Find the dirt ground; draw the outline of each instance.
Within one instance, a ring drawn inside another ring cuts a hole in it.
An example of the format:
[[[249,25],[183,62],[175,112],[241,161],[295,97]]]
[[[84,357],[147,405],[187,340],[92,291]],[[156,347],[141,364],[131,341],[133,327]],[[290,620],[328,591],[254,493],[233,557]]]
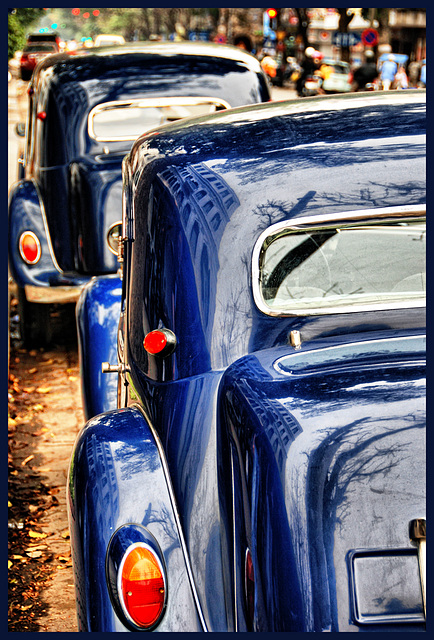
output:
[[[8,543],[9,595],[8,630],[15,632],[64,632],[77,631],[74,589],[66,505],[66,486],[69,460],[76,435],[84,423],[81,402],[76,333],[74,318],[74,305],[66,305],[59,309],[53,308],[53,322],[57,325],[52,346],[47,350],[26,350],[21,347],[16,325],[16,301],[12,298],[11,315],[11,343],[8,392]]]

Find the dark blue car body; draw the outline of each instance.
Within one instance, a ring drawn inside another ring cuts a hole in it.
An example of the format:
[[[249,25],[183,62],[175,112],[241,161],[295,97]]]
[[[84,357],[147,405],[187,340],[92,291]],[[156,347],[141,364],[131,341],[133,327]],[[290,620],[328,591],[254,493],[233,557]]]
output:
[[[81,361],[93,364],[83,369],[83,395],[88,421],[76,441],[69,472],[68,505],[80,631],[138,631],[119,600],[120,560],[130,547],[150,539],[165,571],[165,602],[154,631],[364,632],[425,631],[423,584],[425,501],[425,316],[423,254],[425,203],[425,93],[417,90],[314,98],[245,107],[172,125],[138,139],[124,162],[123,238],[119,251],[123,277],[97,277],[83,290],[77,310]],[[165,355],[152,355],[143,348],[149,332],[164,329],[176,337],[176,347]],[[385,288],[382,294],[357,283],[363,269]],[[301,237],[301,241],[276,262],[275,247]],[[346,270],[332,253],[346,246]],[[278,298],[283,277],[298,276]],[[317,257],[323,264],[310,273],[306,264]],[[409,241],[409,252],[399,243],[403,232]],[[320,279],[331,281],[330,293]]]
[[[37,327],[30,317],[38,304],[76,301],[83,285],[94,275],[115,273],[118,267],[116,257],[107,242],[107,235],[121,219],[121,164],[134,139],[148,129],[137,126],[135,132],[122,135],[122,127],[128,119],[127,104],[138,105],[145,100],[156,100],[163,104],[174,97],[197,100],[205,96],[216,101],[220,108],[268,101],[270,96],[266,79],[256,58],[234,47],[187,42],[183,43],[135,43],[119,47],[81,50],[74,55],[65,53],[51,56],[39,64],[30,82],[26,146],[18,181],[11,189],[9,199],[9,266],[11,274],[20,291],[21,314],[29,316],[22,323],[22,332],[28,334],[28,343],[43,339],[43,329]],[[31,233],[39,246],[39,258],[25,262],[20,251],[20,242],[24,233]],[[108,105],[112,108],[113,122],[110,126],[103,122],[104,135],[92,125]],[[124,107],[121,118],[116,118],[115,108]]]

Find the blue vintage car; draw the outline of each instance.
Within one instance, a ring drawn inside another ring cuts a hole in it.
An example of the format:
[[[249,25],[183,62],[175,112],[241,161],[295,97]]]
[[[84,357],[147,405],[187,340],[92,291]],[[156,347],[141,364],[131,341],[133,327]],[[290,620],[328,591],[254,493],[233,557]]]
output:
[[[116,632],[135,631],[383,632],[425,630],[425,112],[424,91],[400,91],[321,97],[240,108],[181,122],[138,138],[124,162],[123,223],[119,254],[123,277],[97,277],[83,290],[78,307],[81,359],[94,365],[83,370],[83,391],[88,420],[76,441],[69,470],[68,507],[80,631]]]
[[[30,83],[25,152],[20,164],[19,181],[11,188],[9,204],[9,267],[18,289],[21,334],[26,346],[45,344],[50,339],[49,303],[75,302],[84,284],[94,275],[115,273],[118,267],[116,255],[121,216],[121,164],[133,141],[142,133],[176,119],[269,100],[270,95],[266,79],[258,62],[253,56],[234,47],[188,42],[184,43],[136,43],[113,48],[107,47],[84,50],[73,55],[65,53],[52,56],[39,64]]]

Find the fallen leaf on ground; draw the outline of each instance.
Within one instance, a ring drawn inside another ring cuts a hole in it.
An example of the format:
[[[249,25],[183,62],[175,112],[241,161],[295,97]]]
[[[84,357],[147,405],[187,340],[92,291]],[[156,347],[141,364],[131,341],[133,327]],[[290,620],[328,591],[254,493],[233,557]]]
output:
[[[41,533],[33,531],[29,531],[29,536],[33,538],[46,538],[47,536],[47,534],[43,533]]]
[[[33,412],[34,411],[43,411],[44,409],[43,405],[39,404],[37,404],[32,407]]]
[[[66,539],[70,537],[70,535],[69,530],[63,530],[65,531],[61,532],[61,536]]]
[[[32,435],[37,436],[41,435],[50,430],[46,427],[42,427],[42,428],[32,434]]]
[[[69,376],[69,381],[73,381],[73,382],[78,380],[78,377],[74,376]]]
[[[36,373],[39,370],[35,367],[34,367],[28,370],[29,375],[30,374]]]
[[[47,547],[46,543],[41,545],[31,546],[24,550],[27,552],[34,551],[35,551],[48,548]]]
[[[34,551],[26,552],[29,557],[33,558],[37,558],[42,556],[42,551],[38,550]]]
[[[28,462],[34,458],[34,455],[32,454],[30,455],[21,462],[21,466],[25,466],[27,463]]]
[[[35,391],[35,387],[27,387],[23,388],[23,390],[24,392],[29,394],[34,392]]]
[[[40,387],[36,389],[36,392],[41,394],[45,394],[50,392],[51,391],[51,387]]]
[[[16,426],[17,423],[15,419],[8,417],[8,425],[9,427]]]

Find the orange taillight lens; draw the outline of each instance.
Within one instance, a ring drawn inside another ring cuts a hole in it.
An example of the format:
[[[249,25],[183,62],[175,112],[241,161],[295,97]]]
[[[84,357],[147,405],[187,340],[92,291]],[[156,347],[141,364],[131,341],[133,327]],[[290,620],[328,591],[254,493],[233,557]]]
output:
[[[141,546],[135,546],[127,555],[123,563],[121,577],[121,588],[123,604],[128,615],[135,624],[142,628],[150,628],[156,623],[162,612],[165,601],[165,584],[162,569],[156,557],[148,548]]]
[[[35,264],[39,261],[41,254],[41,246],[39,240],[33,232],[27,231],[22,233],[19,240],[19,251],[22,258],[27,264]]]

